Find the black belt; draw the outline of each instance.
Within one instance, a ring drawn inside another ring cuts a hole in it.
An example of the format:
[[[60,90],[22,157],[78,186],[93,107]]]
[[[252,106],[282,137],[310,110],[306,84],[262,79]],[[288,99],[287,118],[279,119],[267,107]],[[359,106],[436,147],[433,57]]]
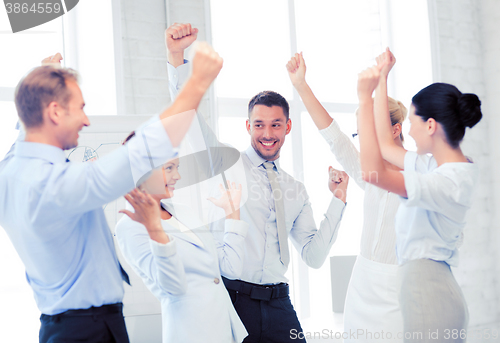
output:
[[[250,296],[251,299],[260,300],[264,300],[268,301],[273,298],[278,298],[287,297],[289,293],[289,287],[287,283],[282,283],[275,285],[263,285],[255,284],[239,280],[232,280],[222,277],[223,281],[225,285],[228,290],[232,290]]]
[[[54,315],[43,315],[48,317],[73,316],[84,316],[101,315],[121,313],[124,305],[120,303],[113,304],[105,305],[98,307],[93,307],[86,309],[67,310],[67,311]]]

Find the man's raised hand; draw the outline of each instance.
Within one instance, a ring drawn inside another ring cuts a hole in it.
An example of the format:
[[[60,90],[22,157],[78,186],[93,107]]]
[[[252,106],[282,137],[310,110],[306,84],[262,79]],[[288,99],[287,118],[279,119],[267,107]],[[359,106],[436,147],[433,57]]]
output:
[[[169,63],[176,67],[184,63],[184,50],[188,48],[197,38],[198,28],[192,28],[191,24],[187,23],[175,23],[167,28],[165,32],[165,37],[167,49],[167,54]]]
[[[63,58],[61,54],[60,53],[56,53],[56,54],[45,58],[41,61],[41,65],[43,66],[48,65],[61,67],[61,61]]]

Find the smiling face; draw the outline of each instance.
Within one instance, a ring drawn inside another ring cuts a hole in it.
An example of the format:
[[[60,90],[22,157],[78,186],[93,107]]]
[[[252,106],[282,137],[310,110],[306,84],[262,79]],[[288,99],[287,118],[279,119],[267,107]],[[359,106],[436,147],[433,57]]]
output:
[[[285,140],[285,136],[291,131],[291,119],[287,120],[282,108],[278,106],[269,107],[264,105],[255,105],[249,118],[246,123],[247,130],[251,137],[251,144],[252,146],[259,156],[268,161],[275,161],[280,155],[280,150]]]
[[[160,168],[153,170],[151,175],[140,187],[141,190],[144,190],[151,194],[154,199],[158,200],[170,198],[174,196],[175,184],[181,177],[178,170],[179,168],[179,159],[177,158],[169,161]]]

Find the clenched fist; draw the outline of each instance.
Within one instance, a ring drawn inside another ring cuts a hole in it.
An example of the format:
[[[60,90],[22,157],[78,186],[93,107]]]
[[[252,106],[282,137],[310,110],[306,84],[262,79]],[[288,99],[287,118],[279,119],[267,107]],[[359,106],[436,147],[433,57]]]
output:
[[[192,60],[192,78],[196,81],[197,85],[205,91],[215,79],[219,73],[222,67],[223,63],[223,59],[213,49],[208,43],[204,42],[199,42],[195,47],[195,52],[194,56]]]
[[[61,61],[63,58],[61,54],[60,53],[56,53],[56,54],[45,58],[41,61],[41,65],[43,66],[48,65],[60,67],[61,65]]]
[[[346,198],[347,188],[349,180],[349,176],[344,171],[340,171],[335,169],[330,166],[329,169],[329,183],[328,181],[329,188],[335,197],[341,200],[346,204]]]
[[[188,48],[197,38],[198,28],[192,28],[191,24],[174,23],[174,24],[167,28],[165,32],[165,38],[169,63],[176,67],[184,63],[184,50]]]
[[[304,83],[305,81],[306,66],[303,57],[302,53],[296,53],[289,61],[286,66],[289,76],[293,86],[297,87]]]
[[[380,75],[380,69],[376,66],[367,69],[358,74],[358,80],[357,91],[360,102],[367,101],[372,101],[372,96],[373,92],[377,86],[379,81]]]

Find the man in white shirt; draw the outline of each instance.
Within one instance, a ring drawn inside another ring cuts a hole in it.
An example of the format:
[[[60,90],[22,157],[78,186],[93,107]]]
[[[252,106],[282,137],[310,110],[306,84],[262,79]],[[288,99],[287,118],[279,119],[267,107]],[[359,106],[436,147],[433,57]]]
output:
[[[251,138],[251,146],[240,154],[250,195],[241,209],[241,219],[251,224],[245,243],[245,255],[243,259],[243,271],[239,280],[223,278],[234,305],[249,334],[244,342],[292,342],[305,341],[299,338],[302,330],[296,314],[290,301],[286,273],[290,259],[288,247],[289,238],[306,264],[314,268],[319,268],[325,260],[337,236],[340,223],[345,206],[348,175],[330,168],[329,189],[334,195],[318,231],[314,221],[308,195],[303,184],[299,182],[282,170],[279,164],[280,150],[286,136],[291,130],[288,102],[276,92],[266,91],[256,95],[249,103],[247,130]],[[189,24],[175,24],[166,29],[166,41],[168,52],[170,91],[174,98],[187,74],[189,62],[184,59],[184,50],[194,42],[198,31]],[[207,147],[221,147],[220,143],[200,115],[197,115]],[[212,175],[218,174],[221,170],[225,156],[218,152],[224,149],[214,149],[211,155]],[[211,223],[212,231],[216,237],[223,231],[221,221]]]

